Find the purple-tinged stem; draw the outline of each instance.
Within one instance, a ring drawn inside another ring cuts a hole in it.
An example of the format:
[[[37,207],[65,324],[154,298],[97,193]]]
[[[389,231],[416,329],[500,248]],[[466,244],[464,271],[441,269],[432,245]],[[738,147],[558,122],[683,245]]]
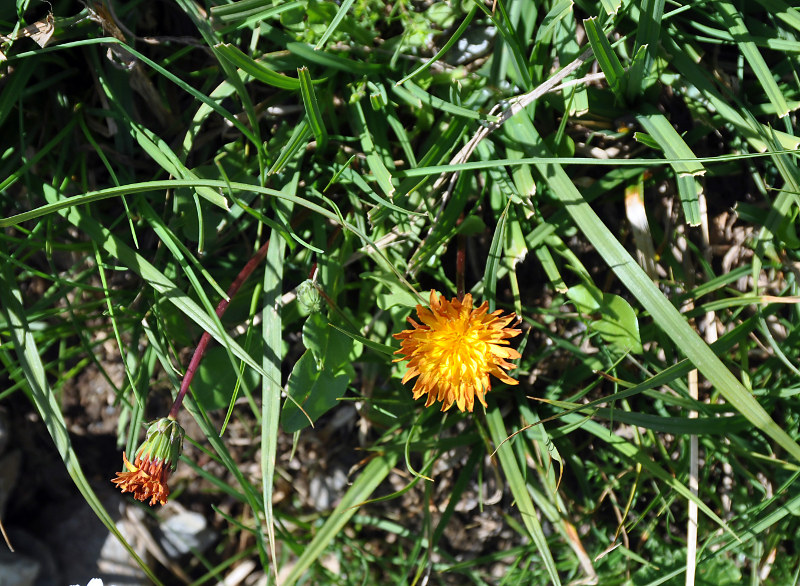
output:
[[[176,419],[184,398],[201,360],[211,340],[211,336],[208,332],[204,332],[188,366],[178,394],[168,415],[169,419]],[[230,302],[242,285],[266,256],[269,245],[268,239],[242,269],[230,286],[227,292],[227,298],[221,299],[216,309],[216,316],[221,319]]]
[[[459,233],[456,238],[457,243],[456,260],[456,281],[457,297],[459,300],[463,300],[465,293],[465,258],[466,238],[463,234]],[[459,217],[456,225],[460,226],[464,218],[463,213]]]

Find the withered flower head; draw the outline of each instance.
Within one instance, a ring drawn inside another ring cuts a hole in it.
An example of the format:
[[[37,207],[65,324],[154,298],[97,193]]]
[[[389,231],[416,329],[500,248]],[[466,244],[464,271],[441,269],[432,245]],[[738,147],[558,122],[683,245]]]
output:
[[[111,480],[124,492],[131,492],[136,499],[142,501],[150,500],[150,505],[165,504],[169,495],[168,477],[175,469],[182,450],[184,431],[177,421],[168,417],[164,417],[151,423],[148,429],[145,441],[138,451],[135,459],[132,464],[123,452],[123,460],[126,471],[117,473],[117,477]]]
[[[413,328],[393,335],[401,341],[401,347],[395,354],[403,355],[394,362],[408,360],[407,371],[402,379],[402,383],[419,376],[412,391],[415,399],[427,393],[426,408],[436,401],[442,402],[442,411],[446,411],[455,403],[460,411],[473,411],[475,395],[486,408],[484,395],[491,389],[490,374],[509,385],[519,384],[504,371],[516,367],[508,361],[519,358],[521,354],[508,346],[508,339],[520,334],[522,330],[505,327],[517,319],[514,313],[503,316],[501,309],[488,314],[488,301],[474,309],[471,294],[467,294],[461,302],[456,297],[449,301],[431,291],[429,308],[417,304],[416,311],[422,325],[408,318]]]

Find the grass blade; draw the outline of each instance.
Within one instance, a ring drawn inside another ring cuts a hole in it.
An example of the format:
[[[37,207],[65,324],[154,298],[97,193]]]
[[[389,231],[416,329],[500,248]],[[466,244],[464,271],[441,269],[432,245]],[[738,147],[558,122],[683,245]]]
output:
[[[300,89],[300,84],[299,80],[276,72],[270,69],[265,65],[253,59],[234,46],[229,44],[222,43],[215,46],[215,51],[233,65],[254,78],[266,84],[280,89],[291,90],[296,90]]]
[[[313,50],[318,50],[322,49],[343,19],[355,0],[344,0],[338,8],[337,12],[333,19],[328,26],[325,32],[315,46]]]
[[[313,86],[313,82],[310,75],[307,67],[302,67],[297,69],[301,93],[306,112],[307,118],[317,142],[318,150],[324,150],[327,144],[328,135]]]
[[[686,220],[690,225],[695,226],[700,225],[700,212],[698,200],[698,187],[693,177],[705,174],[705,169],[701,162],[691,162],[697,160],[692,150],[684,141],[664,115],[651,106],[644,108],[644,113],[637,115],[637,120],[664,152],[667,158],[674,161],[671,165],[677,174],[679,193],[681,199]]]
[[[751,36],[738,10],[731,4],[725,1],[717,1],[715,5],[739,47],[740,51],[749,64],[769,99],[775,108],[778,116],[783,117],[789,113],[790,109],[769,68],[754,42],[750,40]]]
[[[323,552],[357,511],[361,504],[370,498],[378,486],[388,475],[396,463],[398,455],[393,453],[378,454],[373,457],[347,491],[340,502],[332,512],[328,519],[305,548],[284,582],[288,586],[296,583],[310,566],[317,561]]]
[[[306,44],[297,42],[291,42],[286,45],[287,50],[305,61],[351,74],[364,75],[381,72],[383,68],[381,64],[369,63],[354,59],[349,59],[323,51],[315,51],[314,48]]]
[[[269,376],[262,378],[262,418],[261,441],[262,501],[265,514],[265,521],[271,558],[276,577],[278,569],[275,536],[275,519],[272,508],[274,479],[278,440],[281,392],[281,371],[282,327],[279,309],[281,298],[283,278],[283,259],[287,243],[278,234],[276,230],[272,230],[270,237],[270,248],[267,255],[264,273],[263,296],[263,317],[262,332],[264,352],[261,365]],[[296,188],[298,178],[295,174],[293,184]]]
[[[665,0],[644,0],[639,7],[634,3],[631,4],[632,13],[638,12],[638,21],[637,25],[634,49],[635,54],[643,47],[647,47],[647,55],[642,68],[645,72],[649,71],[652,65],[661,35],[661,23],[664,11]],[[641,91],[642,87],[638,84],[635,89],[637,94]]]
[[[278,6],[274,6],[271,0],[242,0],[225,5],[212,6],[210,10],[213,18],[225,23],[235,23],[242,26],[251,22],[263,21],[287,11],[300,7],[304,4],[300,1],[288,2],[283,3]]]
[[[451,49],[461,37],[471,22],[477,10],[477,6],[472,6],[469,12],[456,30],[442,47],[435,55],[394,84],[398,86],[402,85],[407,81],[411,79],[420,73],[427,70]]]
[[[705,71],[699,67],[675,41],[670,35],[664,35],[661,42],[672,57],[676,69],[681,71],[686,80],[697,88],[723,118],[747,139],[752,146],[760,152],[767,151],[767,145],[763,137],[770,135],[770,130],[762,125],[752,123],[750,118],[746,118],[740,114],[732,104],[738,104],[734,96],[724,96],[715,86]],[[775,131],[775,136],[782,147],[791,150],[797,149],[800,144],[799,138],[784,132]]]
[[[392,182],[392,176],[385,163],[383,158],[377,149],[367,124],[364,112],[358,101],[351,105],[352,120],[355,128],[359,134],[361,142],[362,148],[366,156],[366,160],[376,182],[385,196],[391,198],[395,192],[395,188]]]
[[[651,315],[660,328],[673,340],[676,346],[718,390],[732,406],[755,426],[800,461],[800,447],[773,419],[690,326],[686,320],[661,292],[613,235],[585,200],[559,164],[539,164],[538,168],[553,192],[559,198],[574,221],[621,281]],[[542,145],[539,149],[544,156],[550,155]]]
[[[499,119],[495,116],[482,116],[480,112],[451,103],[430,94],[412,82],[408,81],[402,86],[396,85],[392,87],[393,91],[399,96],[411,103],[417,102],[422,105],[446,112],[469,119],[493,122]]]
[[[625,99],[625,72],[618,58],[601,27],[599,25],[597,19],[593,17],[583,21],[588,39],[598,63],[604,73],[609,86],[617,99],[621,101]]]
[[[287,143],[282,147],[280,152],[267,174],[272,175],[282,172],[283,168],[307,145],[308,139],[313,135],[308,119],[304,117],[294,129]]]
[[[553,584],[557,586],[561,584],[554,560],[540,523],[526,483],[515,455],[511,441],[507,441],[508,435],[499,409],[495,407],[489,409],[486,414],[486,421],[492,440],[497,447],[496,452],[511,491],[524,523],[541,557]]]
[[[136,553],[117,529],[114,521],[105,509],[91,487],[83,472],[76,454],[73,449],[59,403],[48,383],[41,356],[27,322],[22,302],[22,296],[11,273],[9,264],[3,262],[0,271],[0,314],[4,318],[9,336],[31,394],[31,398],[50,434],[56,448],[63,461],[68,473],[83,497],[103,524],[113,534],[152,581],[157,584],[161,584],[148,566]]]

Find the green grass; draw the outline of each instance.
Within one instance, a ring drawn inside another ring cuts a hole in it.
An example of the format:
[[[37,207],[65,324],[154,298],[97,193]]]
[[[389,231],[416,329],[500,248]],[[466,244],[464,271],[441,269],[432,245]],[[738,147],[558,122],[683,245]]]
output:
[[[246,558],[281,583],[684,584],[688,555],[698,560],[690,584],[797,584],[800,456],[798,262],[800,12],[783,1],[672,3],[661,1],[335,2],[246,0],[200,4],[120,2],[104,18],[118,21],[121,37],[113,38],[80,2],[53,1],[54,33],[45,49],[15,32],[47,17],[47,6],[23,1],[1,9],[0,90],[0,407],[37,412],[77,489],[105,524],[114,529],[72,440],[64,390],[91,364],[111,383],[120,447],[131,453],[141,439],[142,424],[168,409],[192,350],[205,330],[216,340],[196,378],[183,417],[197,424],[173,487],[174,499],[207,515],[221,531],[218,544],[183,563],[195,584],[213,583]],[[452,298],[462,277],[473,296],[523,317],[516,388],[497,384],[474,414],[443,413],[414,401],[391,354],[409,313],[435,289]],[[269,239],[269,254],[220,320],[213,309],[248,258]],[[338,466],[349,481],[327,508],[317,510],[302,487],[312,478],[331,478]],[[493,39],[480,54],[458,60],[460,45],[481,35]],[[114,376],[98,349],[114,347],[125,376]],[[699,440],[698,494],[692,491],[691,437]],[[686,532],[691,508],[700,510],[696,543]],[[178,578],[156,564],[147,570],[161,584]],[[646,214],[648,228],[630,224],[634,215]],[[465,270],[457,269],[457,250],[466,253]],[[323,295],[303,283],[312,275]]]

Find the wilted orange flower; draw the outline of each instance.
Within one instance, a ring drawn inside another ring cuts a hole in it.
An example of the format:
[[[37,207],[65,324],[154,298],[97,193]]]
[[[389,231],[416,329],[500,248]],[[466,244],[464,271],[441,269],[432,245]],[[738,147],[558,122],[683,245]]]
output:
[[[164,465],[164,461],[153,461],[137,456],[133,465],[123,452],[123,460],[128,472],[117,472],[117,478],[111,480],[124,492],[131,492],[136,499],[145,502],[149,497],[151,507],[157,503],[164,505],[169,495],[169,488],[167,482],[170,472]]]
[[[514,313],[504,316],[501,309],[488,314],[488,301],[474,309],[471,294],[467,294],[461,302],[456,298],[448,301],[431,290],[430,309],[417,304],[416,311],[422,324],[418,324],[409,316],[408,320],[414,327],[393,336],[401,340],[401,348],[394,353],[404,355],[394,361],[408,360],[407,371],[402,379],[403,383],[418,376],[413,389],[413,397],[417,399],[427,393],[426,408],[436,401],[442,402],[442,411],[446,411],[455,403],[461,411],[473,411],[475,395],[486,408],[484,395],[491,389],[490,374],[509,385],[519,384],[504,371],[516,367],[507,360],[520,358],[520,354],[508,346],[508,339],[520,334],[522,330],[505,327],[517,319]]]
[[[184,432],[181,426],[173,419],[166,417],[153,422],[148,429],[146,439],[132,464],[123,452],[123,462],[127,471],[116,473],[117,477],[111,480],[124,492],[131,492],[136,499],[144,502],[150,499],[150,505],[165,504],[170,492],[167,482],[170,474],[176,467],[182,448]]]

